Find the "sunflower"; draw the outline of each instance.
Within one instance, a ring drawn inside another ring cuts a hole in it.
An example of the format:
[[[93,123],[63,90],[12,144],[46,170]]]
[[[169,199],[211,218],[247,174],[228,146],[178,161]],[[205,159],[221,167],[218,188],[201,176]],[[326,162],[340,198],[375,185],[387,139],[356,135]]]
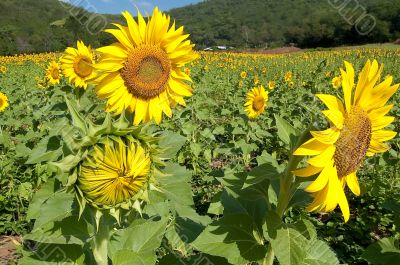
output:
[[[7,68],[4,66],[0,66],[0,72],[1,74],[5,74],[7,72]]]
[[[368,60],[359,75],[358,82],[355,88],[355,74],[353,66],[345,61],[345,70],[341,69],[342,83],[344,102],[334,96],[325,94],[316,95],[329,109],[322,112],[330,121],[331,127],[324,131],[311,131],[313,138],[306,142],[295,151],[293,155],[304,156],[314,156],[306,162],[310,165],[293,173],[300,177],[307,177],[319,174],[314,182],[306,188],[307,192],[313,193],[315,200],[307,207],[308,211],[320,211],[329,212],[334,210],[338,204],[347,223],[350,216],[349,207],[344,191],[346,184],[355,195],[360,196],[360,187],[356,174],[366,156],[370,156],[387,151],[390,147],[383,142],[396,137],[396,132],[383,129],[394,121],[394,117],[386,116],[394,105],[385,105],[393,94],[398,90],[399,84],[392,85],[393,78],[389,77],[378,83],[384,66],[379,66],[377,61]]]
[[[240,77],[243,79],[245,79],[247,76],[247,72],[243,71],[240,73]]]
[[[112,207],[131,199],[145,187],[148,181],[151,167],[151,160],[148,152],[136,141],[125,138],[106,138],[104,144],[96,144],[90,154],[86,157],[81,166],[78,175],[78,187],[88,201],[97,205],[108,206]]]
[[[6,95],[1,92],[0,93],[0,112],[4,112],[4,111],[9,105],[8,99]]]
[[[184,69],[184,73],[188,76],[192,75],[191,74],[191,72],[190,68],[185,67]]]
[[[86,89],[88,85],[88,80],[93,79],[96,75],[93,66],[94,61],[94,57],[90,46],[87,47],[82,41],[77,41],[77,49],[70,47],[66,48],[65,54],[60,60],[61,65],[63,70],[63,74],[68,78],[70,83],[74,84],[78,88],[82,88]]]
[[[332,79],[332,84],[333,88],[337,89],[340,88],[342,80],[341,76],[337,76]]]
[[[189,35],[183,33],[183,27],[176,29],[174,22],[170,27],[170,17],[162,13],[156,7],[147,23],[139,12],[137,23],[127,11],[122,13],[127,22],[127,27],[115,24],[119,29],[110,29],[105,31],[114,35],[118,42],[98,49],[102,56],[96,67],[101,73],[97,81],[96,92],[99,97],[107,100],[106,111],[119,114],[126,109],[134,113],[134,125],[154,119],[157,124],[161,123],[163,113],[170,117],[172,116],[171,108],[179,104],[185,106],[184,96],[192,96],[192,89],[185,81],[192,82],[191,78],[181,69],[199,56],[193,51],[194,44],[187,40]]]
[[[293,73],[290,71],[289,71],[285,73],[284,77],[284,81],[287,83],[291,82],[293,77]]]
[[[50,84],[55,85],[59,84],[61,79],[61,73],[59,64],[56,62],[54,61],[50,63],[46,71],[46,78],[49,82]]]
[[[254,84],[254,86],[257,86],[260,82],[259,77],[257,76],[255,76],[253,80]]]
[[[268,88],[271,90],[275,89],[276,85],[276,82],[274,81],[269,81],[268,84]]]
[[[245,110],[249,118],[253,119],[257,117],[261,114],[262,114],[267,104],[268,98],[268,92],[266,92],[264,87],[261,85],[259,86],[254,88],[247,93],[246,101],[244,105],[245,106]]]

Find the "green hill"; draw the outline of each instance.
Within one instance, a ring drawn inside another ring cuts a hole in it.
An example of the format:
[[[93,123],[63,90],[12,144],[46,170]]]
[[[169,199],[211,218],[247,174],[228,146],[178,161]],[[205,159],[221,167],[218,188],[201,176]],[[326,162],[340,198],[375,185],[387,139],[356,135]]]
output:
[[[293,43],[301,47],[334,46],[345,44],[350,44],[374,42],[384,42],[394,40],[400,37],[400,0],[330,0],[326,1],[316,0],[207,0],[198,4],[171,10],[171,14],[179,24],[185,25],[187,31],[191,33],[193,41],[201,46],[224,45],[239,47],[243,46],[252,47],[279,46],[286,44]],[[377,23],[371,32],[366,35],[357,34],[357,29],[363,33],[368,31],[368,21]],[[366,27],[361,26],[366,22]],[[349,3],[341,7],[345,2]],[[359,23],[355,23],[360,19]]]
[[[97,46],[103,43],[109,43],[111,37],[101,31],[105,23],[109,23],[118,20],[119,16],[107,15],[98,15],[57,0],[0,0],[0,55],[5,55],[28,52],[59,51],[63,50],[67,45],[74,45],[77,39],[81,39],[88,43]]]
[[[192,40],[197,44],[197,48],[216,45],[222,45],[238,47],[272,47],[293,44],[300,47],[329,47],[347,44],[357,44],[393,41],[400,37],[400,0],[329,0],[325,1],[317,0],[207,0],[197,4],[175,9],[169,12],[178,25],[184,25],[186,31],[192,35]],[[112,36],[101,31],[107,23],[124,21],[119,15],[98,15],[57,0],[0,0],[0,55],[4,55],[28,52],[61,51],[67,46],[73,45],[78,38],[95,47],[108,44],[113,40]],[[368,18],[372,18],[375,25],[372,31],[365,35],[357,33],[357,29],[363,30],[360,23],[354,23],[366,13]],[[337,5],[348,2],[349,4],[342,9],[328,4],[333,2]]]

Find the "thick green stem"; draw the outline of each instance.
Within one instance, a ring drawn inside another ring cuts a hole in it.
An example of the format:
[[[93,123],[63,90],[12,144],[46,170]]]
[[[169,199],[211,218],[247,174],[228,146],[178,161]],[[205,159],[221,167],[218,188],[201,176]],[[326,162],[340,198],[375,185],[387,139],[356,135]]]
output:
[[[263,265],[273,265],[274,259],[274,252],[271,246],[272,245],[269,245],[267,254],[263,261]]]
[[[109,225],[103,224],[105,225],[100,225],[99,229],[96,235],[92,245],[92,252],[96,261],[98,265],[108,265],[108,243],[110,235],[110,230],[108,226]]]
[[[276,212],[281,219],[283,217],[293,196],[296,189],[293,188],[294,182],[294,177],[292,172],[297,169],[298,165],[303,158],[299,156],[294,156],[291,152],[290,157],[287,167],[283,175],[280,180],[280,189],[278,197],[277,207]],[[266,257],[263,262],[263,265],[273,265],[275,254],[270,244],[268,250]],[[305,131],[301,136],[298,142],[301,144],[307,139],[309,132]]]

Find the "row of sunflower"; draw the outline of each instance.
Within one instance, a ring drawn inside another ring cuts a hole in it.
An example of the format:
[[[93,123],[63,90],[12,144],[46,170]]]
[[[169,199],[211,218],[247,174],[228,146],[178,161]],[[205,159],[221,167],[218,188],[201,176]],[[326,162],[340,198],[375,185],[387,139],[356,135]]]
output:
[[[346,61],[339,80],[335,80],[335,86],[343,88],[343,99],[327,94],[315,95],[329,108],[322,112],[330,122],[330,128],[319,131],[311,129],[301,133],[280,117],[275,117],[278,136],[288,147],[288,162],[280,164],[272,158],[249,172],[234,175],[227,170],[217,179],[225,189],[219,198],[223,213],[212,220],[209,216],[199,216],[194,209],[190,186],[190,172],[172,161],[187,139],[172,132],[159,130],[151,121],[159,125],[165,115],[171,118],[173,107],[186,105],[184,98],[192,95],[190,71],[184,67],[198,57],[182,27],[177,28],[168,15],[162,13],[156,8],[147,22],[139,12],[137,21],[127,12],[122,13],[128,26],[116,24],[116,29],[105,30],[116,38],[117,42],[97,50],[98,55],[78,40],[77,48],[68,48],[58,63],[53,61],[47,69],[46,80],[53,85],[60,84],[62,75],[78,89],[93,86],[98,98],[106,100],[105,118],[95,122],[83,116],[75,102],[66,98],[71,124],[64,124],[59,131],[64,143],[62,160],[50,163],[54,168],[54,179],[49,180],[36,194],[30,206],[29,218],[36,221],[32,232],[23,238],[33,246],[26,243],[21,264],[36,264],[44,261],[71,264],[174,264],[182,263],[197,264],[274,264],[275,259],[281,264],[339,264],[338,259],[326,243],[319,240],[312,224],[304,219],[290,225],[282,221],[290,208],[304,201],[304,197],[296,196],[300,187],[311,194],[312,202],[305,208],[309,211],[332,212],[338,205],[346,222],[350,219],[350,211],[345,192],[346,185],[356,196],[360,195],[360,188],[356,174],[366,157],[387,151],[389,147],[385,142],[395,137],[397,133],[386,129],[395,119],[387,115],[393,106],[386,104],[399,87],[390,76],[381,81],[383,67],[376,61],[367,61],[356,82],[354,67]],[[266,110],[269,94],[262,85],[258,84],[247,95],[244,106],[248,117],[252,119],[261,115]],[[292,82],[293,72],[287,72],[284,78],[286,83]],[[304,156],[309,157],[305,168],[300,167]]]

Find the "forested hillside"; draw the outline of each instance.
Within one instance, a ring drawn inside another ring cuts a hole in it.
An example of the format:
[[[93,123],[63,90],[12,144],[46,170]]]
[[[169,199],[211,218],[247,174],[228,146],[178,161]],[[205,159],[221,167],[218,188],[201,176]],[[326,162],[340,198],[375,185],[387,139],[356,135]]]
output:
[[[171,10],[169,12],[178,25],[184,25],[186,31],[190,33],[198,48],[216,45],[224,45],[238,47],[274,47],[292,44],[301,47],[329,47],[341,45],[393,41],[400,37],[400,0],[357,0],[351,1],[344,7],[338,7],[346,1],[294,0],[207,0],[197,4]],[[117,15],[98,15],[56,0],[0,0],[0,55],[34,52],[53,51],[63,50],[67,46],[72,45],[79,38],[95,47],[111,42],[112,37],[100,30],[112,22],[121,21],[121,17]],[[376,24],[368,34],[359,34],[360,29],[365,31],[369,29],[368,21]],[[357,23],[359,19],[365,17],[361,22]]]
[[[96,46],[109,42],[109,35],[100,31],[105,23],[117,20],[118,16],[103,15],[99,16],[68,4],[57,0],[0,0],[0,55],[5,55],[19,53],[39,52],[48,51],[59,51],[65,49],[66,46],[71,45],[78,39],[81,39]]]
[[[192,35],[192,39],[200,46],[222,45],[255,47],[276,46],[293,43],[298,46],[303,47],[334,46],[348,44],[391,41],[400,37],[400,0],[357,0],[343,1],[295,0],[207,0],[199,4],[171,10],[171,14],[179,24],[183,24]],[[376,20],[376,25],[368,35],[361,35],[357,33],[357,28],[368,32],[369,22],[373,25]],[[360,23],[356,22],[361,18]]]

